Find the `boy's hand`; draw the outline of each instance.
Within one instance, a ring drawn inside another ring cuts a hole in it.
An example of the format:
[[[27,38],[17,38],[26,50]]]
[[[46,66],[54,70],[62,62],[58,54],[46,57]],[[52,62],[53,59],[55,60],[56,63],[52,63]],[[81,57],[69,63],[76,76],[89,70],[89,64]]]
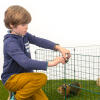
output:
[[[57,46],[56,44],[55,49],[61,52],[63,57],[64,57],[65,60],[68,60],[71,56],[70,51],[65,48],[62,47],[58,45]]]
[[[65,64],[66,63],[64,57],[56,57],[53,61],[49,61],[48,64],[49,67],[54,66],[55,66],[60,63]]]

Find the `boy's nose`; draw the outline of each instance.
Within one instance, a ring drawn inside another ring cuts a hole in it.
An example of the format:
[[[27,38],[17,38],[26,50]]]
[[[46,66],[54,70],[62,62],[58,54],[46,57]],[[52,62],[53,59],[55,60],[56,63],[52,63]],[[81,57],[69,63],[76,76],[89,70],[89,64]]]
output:
[[[28,28],[28,24],[25,24],[24,28],[27,30]]]
[[[26,28],[27,31],[28,27],[28,25]]]
[[[26,24],[26,29],[28,29],[28,24]]]

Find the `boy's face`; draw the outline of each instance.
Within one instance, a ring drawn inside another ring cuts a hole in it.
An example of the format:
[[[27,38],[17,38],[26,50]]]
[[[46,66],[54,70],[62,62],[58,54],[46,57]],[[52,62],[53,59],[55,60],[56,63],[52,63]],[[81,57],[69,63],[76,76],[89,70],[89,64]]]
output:
[[[28,28],[28,24],[20,24],[22,25],[18,25],[17,27],[10,26],[12,27],[12,33],[15,34],[23,36],[26,34]]]

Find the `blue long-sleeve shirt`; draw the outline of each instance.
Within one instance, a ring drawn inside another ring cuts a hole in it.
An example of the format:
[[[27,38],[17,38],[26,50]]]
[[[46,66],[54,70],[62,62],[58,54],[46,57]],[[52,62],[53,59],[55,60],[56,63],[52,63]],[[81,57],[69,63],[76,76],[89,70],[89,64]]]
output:
[[[34,70],[46,70],[47,68],[47,66],[48,62],[46,61],[40,61],[31,59],[30,51],[29,47],[29,43],[48,49],[52,49],[53,50],[55,45],[56,45],[55,43],[45,39],[41,38],[35,36],[30,34],[31,33],[26,33],[26,35],[22,37],[22,36],[17,35],[13,34],[9,34],[5,35],[4,40],[4,59],[3,72],[1,76],[1,78],[4,85],[5,83],[11,75],[25,72],[32,72]]]

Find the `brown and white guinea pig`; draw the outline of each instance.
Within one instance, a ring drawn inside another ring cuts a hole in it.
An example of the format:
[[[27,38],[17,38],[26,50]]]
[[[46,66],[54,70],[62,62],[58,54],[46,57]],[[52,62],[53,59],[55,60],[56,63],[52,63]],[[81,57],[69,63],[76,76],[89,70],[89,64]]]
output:
[[[70,86],[65,84],[62,85],[57,88],[58,93],[59,93],[64,96],[65,96],[65,89],[66,91],[66,96],[69,96],[70,92]]]
[[[69,85],[64,84],[58,87],[57,90],[61,95],[65,96],[65,92],[66,94],[66,97],[73,95],[79,95],[81,88],[80,90],[81,86],[78,82],[74,82],[70,84],[67,84]],[[67,91],[65,91],[65,90],[66,90]]]

